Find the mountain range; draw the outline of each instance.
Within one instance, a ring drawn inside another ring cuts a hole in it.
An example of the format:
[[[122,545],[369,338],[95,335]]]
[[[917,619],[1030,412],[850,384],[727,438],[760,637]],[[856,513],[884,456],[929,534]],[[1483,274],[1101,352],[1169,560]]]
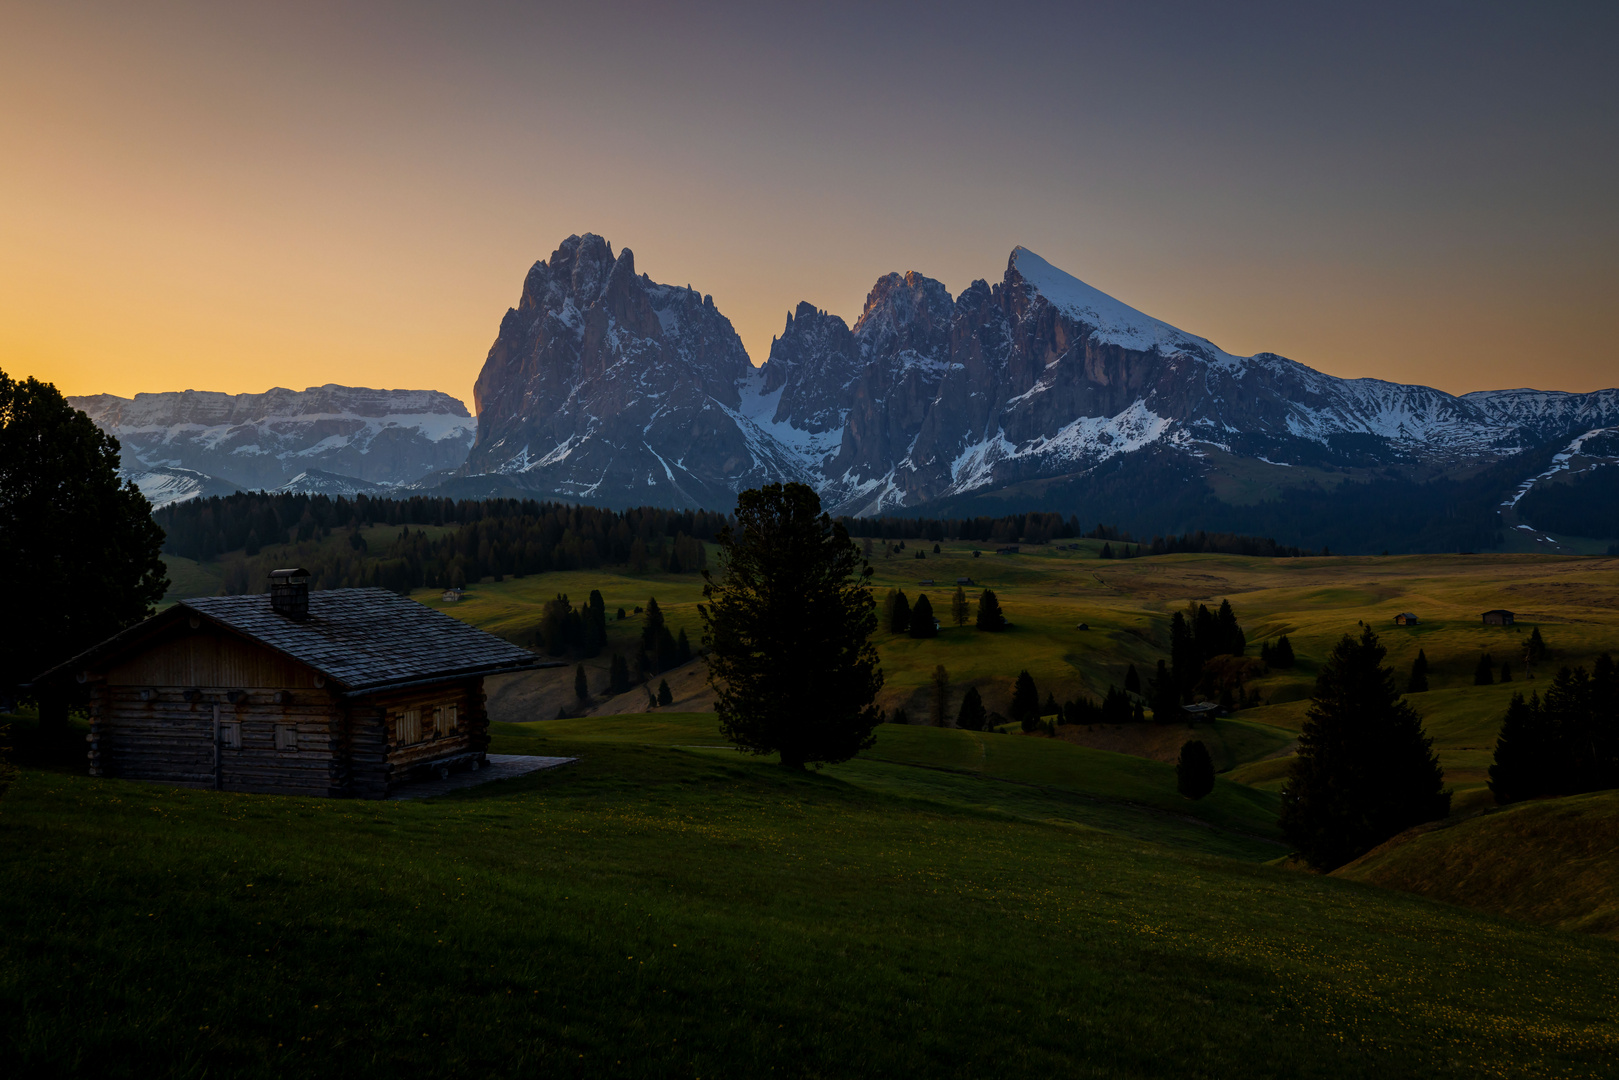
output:
[[[1000,282],[975,281],[958,295],[917,271],[879,278],[853,325],[805,301],[789,314],[762,367],[752,367],[734,330],[708,296],[636,273],[633,253],[587,233],[569,238],[528,272],[518,305],[506,313],[477,384],[478,437],[452,489],[468,494],[520,491],[616,505],[728,506],[736,491],[767,480],[799,480],[816,486],[830,510],[844,514],[1006,512],[1010,509],[1052,509],[1135,521],[1140,529],[1190,528],[1271,516],[1298,493],[1331,493],[1356,516],[1365,502],[1403,513],[1439,495],[1476,499],[1509,495],[1525,470],[1581,434],[1619,424],[1619,390],[1578,393],[1518,389],[1453,395],[1424,386],[1330,376],[1272,353],[1241,357],[1115,300],[1020,246],[1012,251]],[[1455,546],[1492,546],[1475,527]]]
[[[414,482],[437,470],[455,470],[464,464],[476,425],[462,402],[442,392],[423,390],[379,390],[329,385],[297,391],[277,387],[259,395],[192,391],[138,394],[132,399],[103,394],[68,399],[121,442],[123,471],[156,505],[239,490],[293,490],[332,494],[377,493]]]
[[[1508,528],[1550,551],[1561,542],[1511,516],[1527,487],[1606,462],[1569,452],[1577,440],[1619,425],[1619,389],[1582,393],[1517,389],[1453,395],[1426,386],[1333,377],[1271,352],[1238,357],[1092,288],[1024,247],[1013,248],[999,281],[976,280],[958,294],[917,271],[879,277],[853,324],[808,302],[798,303],[758,368],[711,296],[637,273],[633,252],[590,233],[569,237],[527,272],[517,306],[506,311],[475,387],[475,423],[461,402],[435,392],[326,387],[237,396],[193,392],[71,399],[124,442],[127,468],[156,496],[185,497],[233,486],[345,494],[406,488],[462,497],[517,495],[616,505],[729,508],[739,490],[780,479],[812,484],[835,514],[958,515],[1053,509],[1146,532],[1203,528],[1273,533],[1290,543],[1421,550],[1499,547]]]

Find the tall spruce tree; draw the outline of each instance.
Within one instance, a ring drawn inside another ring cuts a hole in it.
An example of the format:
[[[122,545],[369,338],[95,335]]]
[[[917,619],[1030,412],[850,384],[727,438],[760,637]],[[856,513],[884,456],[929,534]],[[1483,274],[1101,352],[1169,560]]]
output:
[[[1124,685],[1126,692],[1139,695],[1142,691],[1142,686],[1140,678],[1133,663],[1129,665],[1125,676]]]
[[[909,633],[912,638],[934,638],[937,634],[937,630],[931,604],[925,594],[919,594],[918,600],[910,615],[910,622]]]
[[[1206,745],[1200,740],[1190,740],[1182,745],[1176,767],[1177,789],[1182,796],[1192,800],[1199,800],[1211,793],[1215,783],[1215,772],[1213,762]]]
[[[958,627],[965,626],[970,618],[970,606],[962,586],[958,585],[953,596],[951,613],[953,623]]]
[[[1443,787],[1443,774],[1418,714],[1395,690],[1393,672],[1382,663],[1386,652],[1371,629],[1363,626],[1358,640],[1346,634],[1335,647],[1319,675],[1299,743],[1299,749],[1283,792],[1282,829],[1312,867],[1328,870],[1344,864],[1405,829],[1449,814],[1450,792]]]
[[[1516,692],[1512,697],[1498,736],[1492,764],[1489,769],[1489,787],[1497,803],[1502,805],[1555,793],[1561,785],[1560,741],[1554,718],[1547,716],[1536,694],[1529,702]]]
[[[1025,732],[1033,731],[1039,726],[1040,704],[1036,686],[1029,672],[1025,669],[1017,676],[1010,708],[1010,719],[1019,724]]]
[[[1420,649],[1417,655],[1413,661],[1406,692],[1410,694],[1426,692],[1429,688],[1428,679],[1428,662],[1424,651]]]
[[[995,593],[986,587],[982,592],[978,601],[976,619],[976,629],[982,631],[999,632],[1005,628],[1005,619]]]
[[[911,621],[911,608],[902,590],[897,590],[892,607],[889,628],[891,632],[897,635],[908,633]]]
[[[965,730],[980,731],[984,729],[987,716],[980,694],[976,687],[969,687],[965,694],[956,719],[956,726]]]
[[[666,680],[660,679],[659,687],[657,693],[657,704],[661,707],[670,706],[673,702],[673,697],[671,689]]]
[[[588,701],[590,696],[587,676],[583,663],[576,666],[575,687],[576,699],[582,703]]]
[[[628,692],[631,685],[628,665],[622,654],[614,653],[610,661],[609,690],[610,695],[616,695]]]
[[[1159,660],[1156,674],[1152,682],[1152,694],[1151,705],[1155,722],[1166,723],[1183,719],[1181,695],[1172,674],[1163,660]]]
[[[1284,669],[1289,669],[1295,666],[1296,658],[1288,636],[1284,634],[1279,638],[1273,651],[1272,667]]]
[[[1525,658],[1528,663],[1537,663],[1546,659],[1548,655],[1548,650],[1538,627],[1534,627],[1526,643],[1525,650]]]
[[[868,582],[872,572],[843,526],[822,512],[818,495],[805,484],[770,484],[739,494],[734,525],[721,531],[722,575],[717,581],[704,570],[706,602],[700,609],[721,731],[741,748],[757,754],[780,752],[782,766],[801,770],[807,762],[843,762],[874,743],[874,729],[882,719],[873,701],[884,680],[876,651],[869,639],[878,627]]]
[[[1489,653],[1484,653],[1480,658],[1475,670],[1474,685],[1485,686],[1494,684],[1493,661]]]

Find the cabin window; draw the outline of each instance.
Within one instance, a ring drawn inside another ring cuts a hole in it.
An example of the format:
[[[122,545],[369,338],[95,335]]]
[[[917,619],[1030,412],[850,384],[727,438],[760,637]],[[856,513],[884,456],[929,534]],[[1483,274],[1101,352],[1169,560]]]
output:
[[[458,721],[457,706],[453,704],[434,707],[434,726],[436,734],[441,737],[449,737],[456,734]]]
[[[221,725],[221,743],[224,748],[241,750],[241,724],[237,722],[228,722]]]
[[[422,741],[420,710],[415,708],[402,711],[397,718],[396,727],[396,734],[398,741],[402,744],[413,744]]]
[[[277,751],[297,751],[297,731],[295,725],[281,724],[276,726],[276,734],[275,743]]]

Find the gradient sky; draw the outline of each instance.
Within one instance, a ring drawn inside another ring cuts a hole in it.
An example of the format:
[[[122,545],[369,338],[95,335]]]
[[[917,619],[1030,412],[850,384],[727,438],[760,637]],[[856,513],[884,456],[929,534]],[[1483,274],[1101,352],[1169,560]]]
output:
[[[504,311],[517,301],[524,273],[571,232],[600,232],[655,279],[710,292],[760,364],[791,306],[804,299],[854,320],[874,279],[887,271],[920,270],[958,291],[978,276],[997,281],[1020,243],[1105,292],[1238,354],[1273,350],[1333,374],[1425,383],[1454,392],[1515,386],[1586,390],[1619,384],[1619,354],[1610,325],[1619,289],[1619,4],[1145,4],[630,5],[89,3],[0,1],[0,369],[50,380],[69,393],[211,389],[238,392],[326,383],[444,390],[466,401]]]

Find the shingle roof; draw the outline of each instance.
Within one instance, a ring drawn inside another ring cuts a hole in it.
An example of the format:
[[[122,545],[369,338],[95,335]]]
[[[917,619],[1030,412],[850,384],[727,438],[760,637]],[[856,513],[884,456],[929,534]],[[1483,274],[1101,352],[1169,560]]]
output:
[[[267,595],[217,596],[182,600],[177,604],[308,665],[352,692],[432,678],[482,674],[538,666],[538,659],[528,651],[417,602],[380,588],[310,591],[308,620],[294,621],[273,611]]]

